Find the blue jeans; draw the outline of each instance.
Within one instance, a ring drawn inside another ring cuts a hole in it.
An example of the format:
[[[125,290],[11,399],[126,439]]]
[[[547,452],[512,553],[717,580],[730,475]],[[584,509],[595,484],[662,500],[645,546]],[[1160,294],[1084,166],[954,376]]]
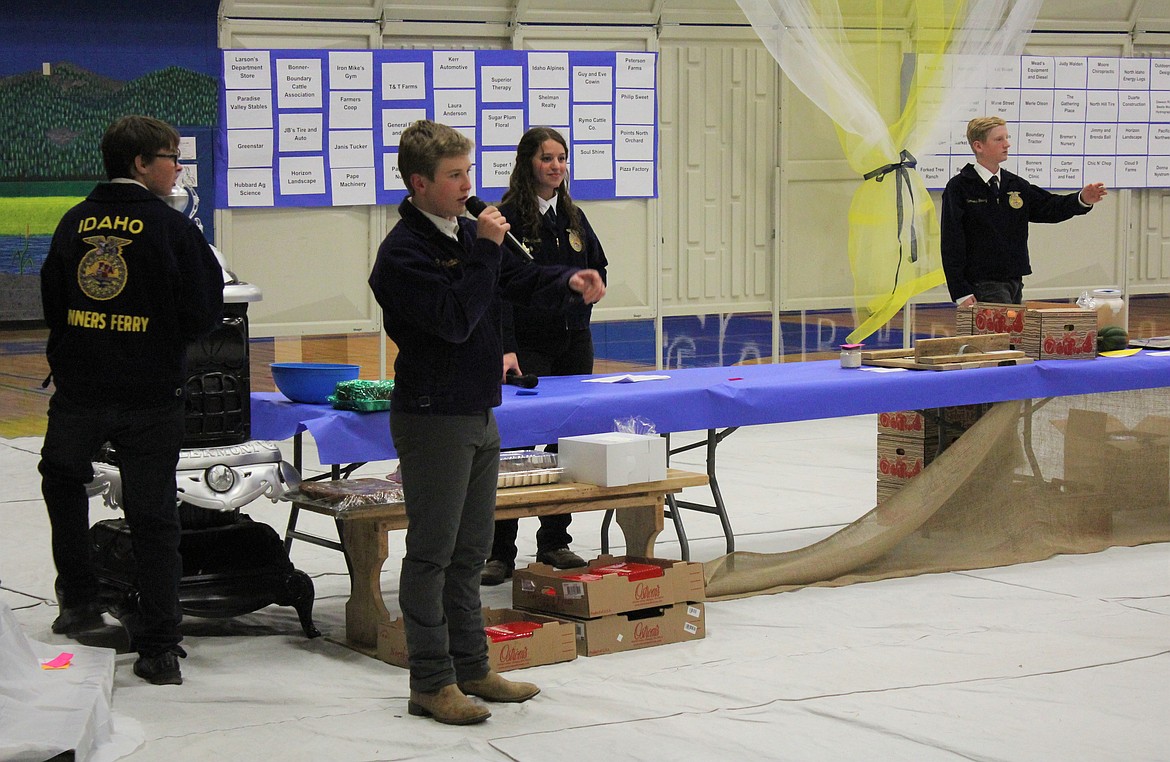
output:
[[[434,692],[451,683],[482,678],[489,670],[480,596],[480,576],[492,539],[499,460],[500,436],[492,411],[466,416],[415,414],[393,411],[389,425],[400,462],[408,526],[405,541],[406,551],[401,567],[399,601],[405,625],[412,691]]]
[[[185,410],[182,398],[151,406],[70,399],[59,391],[50,399],[47,428],[38,469],[42,476],[42,491],[51,525],[53,558],[58,572],[56,587],[61,607],[74,607],[97,600],[98,587],[89,538],[89,500],[84,486],[93,478],[92,461],[103,444],[109,441],[117,451],[123,486],[122,504],[137,565],[138,613],[127,619],[133,649],[150,656],[181,642],[179,593],[182,565],[179,549],[181,529],[176,500],[176,466],[185,431]]]

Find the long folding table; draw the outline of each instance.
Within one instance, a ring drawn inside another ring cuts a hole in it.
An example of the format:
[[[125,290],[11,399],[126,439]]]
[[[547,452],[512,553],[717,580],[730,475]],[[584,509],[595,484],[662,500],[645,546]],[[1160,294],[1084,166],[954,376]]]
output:
[[[666,376],[659,380],[601,383],[589,381],[615,375],[544,377],[532,395],[505,385],[502,404],[495,411],[504,448],[530,447],[557,441],[559,437],[605,432],[636,418],[653,424],[658,433],[706,431],[707,472],[716,505],[698,508],[720,515],[730,552],[735,541],[718,488],[715,465],[717,444],[729,431],[741,426],[1002,401],[1170,387],[1170,352],[1143,351],[1130,357],[1040,361],[1026,365],[947,371],[880,371],[873,369],[843,369],[836,360],[656,371],[644,375]],[[307,431],[315,439],[320,463],[340,469],[343,465],[396,458],[389,431],[389,413],[359,413],[335,410],[329,406],[292,403],[279,393],[252,393],[252,437],[271,440],[296,439],[298,468],[300,435]]]

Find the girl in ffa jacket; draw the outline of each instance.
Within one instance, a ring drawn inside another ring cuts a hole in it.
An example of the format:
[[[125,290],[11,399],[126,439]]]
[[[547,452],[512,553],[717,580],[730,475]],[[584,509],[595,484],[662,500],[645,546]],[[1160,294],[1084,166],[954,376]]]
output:
[[[511,225],[513,234],[530,249],[535,262],[594,269],[605,279],[607,262],[602,246],[583,211],[574,204],[567,186],[568,152],[566,140],[556,129],[535,126],[526,132],[518,143],[516,160],[508,189],[499,208]],[[589,374],[593,372],[593,344],[589,327],[592,305],[578,302],[563,312],[502,302],[504,374],[511,370],[538,376]],[[586,562],[568,548],[571,538],[567,530],[572,515],[541,516],[537,539],[537,561],[559,568],[583,567]],[[483,584],[500,584],[511,575],[515,562],[518,519],[496,522],[493,549],[482,578]],[[555,451],[555,444],[545,449]]]

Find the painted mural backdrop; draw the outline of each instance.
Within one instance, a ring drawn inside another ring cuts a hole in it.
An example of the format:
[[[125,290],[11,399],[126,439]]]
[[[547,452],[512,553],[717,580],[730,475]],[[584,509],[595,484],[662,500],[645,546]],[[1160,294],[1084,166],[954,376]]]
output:
[[[212,179],[210,138],[217,123],[218,55],[215,36],[218,2],[210,0],[171,4],[130,0],[116,3],[69,0],[39,0],[23,8],[19,31],[10,19],[0,23],[0,125],[0,322],[40,320],[39,271],[60,215],[87,194],[96,181],[105,179],[99,148],[101,135],[114,118],[131,113],[152,115],[176,126],[184,136],[204,137],[207,168],[199,170],[200,186]],[[205,204],[215,195],[200,189]]]

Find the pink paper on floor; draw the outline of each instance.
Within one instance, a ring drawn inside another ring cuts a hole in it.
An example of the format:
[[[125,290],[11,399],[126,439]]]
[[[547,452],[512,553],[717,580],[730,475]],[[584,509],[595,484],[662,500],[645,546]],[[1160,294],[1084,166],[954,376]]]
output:
[[[64,669],[70,666],[73,654],[66,652],[62,652],[57,656],[50,660],[42,661],[41,665],[42,669],[49,670]]]

